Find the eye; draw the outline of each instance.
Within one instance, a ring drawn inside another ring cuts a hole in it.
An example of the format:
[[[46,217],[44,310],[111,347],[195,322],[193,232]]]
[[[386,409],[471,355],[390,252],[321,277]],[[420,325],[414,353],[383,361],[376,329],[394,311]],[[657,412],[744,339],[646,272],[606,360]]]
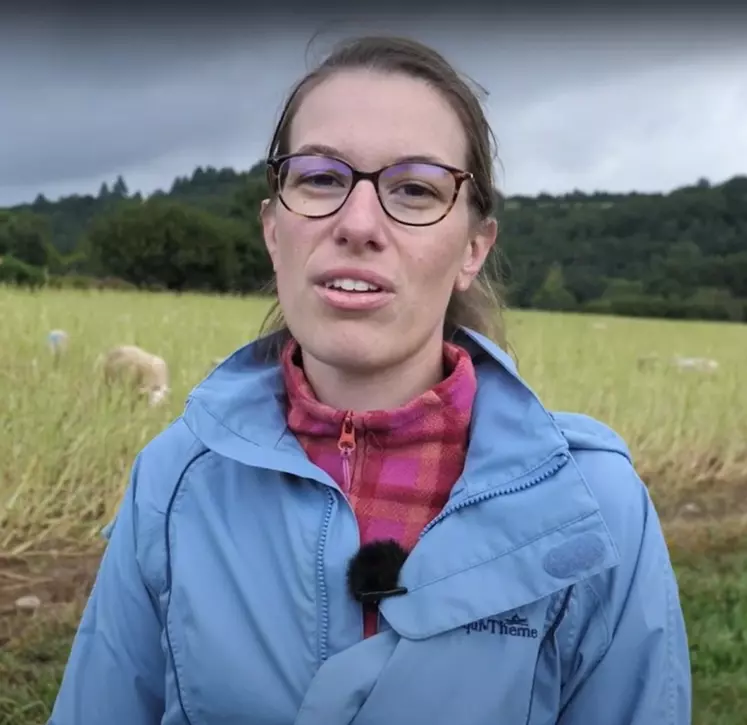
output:
[[[291,157],[285,160],[281,168],[284,188],[307,190],[337,190],[348,186],[350,174],[346,166],[341,162],[335,159],[316,155],[302,155]]]
[[[307,183],[319,186],[327,186],[335,184],[344,184],[343,180],[339,178],[339,176],[329,172],[318,171],[320,172],[310,172],[304,175],[299,179],[298,183]]]
[[[425,196],[431,197],[438,196],[436,192],[423,184],[414,182],[407,182],[402,184],[392,191],[396,192],[404,191],[406,196],[413,196],[419,198]]]

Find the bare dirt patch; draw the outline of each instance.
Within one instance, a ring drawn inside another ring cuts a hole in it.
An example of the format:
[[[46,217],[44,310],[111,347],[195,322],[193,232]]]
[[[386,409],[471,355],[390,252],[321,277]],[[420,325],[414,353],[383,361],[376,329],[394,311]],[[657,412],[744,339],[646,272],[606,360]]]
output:
[[[52,551],[41,551],[17,556],[0,556],[0,647],[5,646],[11,639],[21,636],[41,619],[45,620],[69,617],[73,608],[73,617],[77,615],[91,588],[101,555],[100,551],[64,554]],[[19,599],[33,597],[38,598],[38,607],[26,609],[18,608]]]

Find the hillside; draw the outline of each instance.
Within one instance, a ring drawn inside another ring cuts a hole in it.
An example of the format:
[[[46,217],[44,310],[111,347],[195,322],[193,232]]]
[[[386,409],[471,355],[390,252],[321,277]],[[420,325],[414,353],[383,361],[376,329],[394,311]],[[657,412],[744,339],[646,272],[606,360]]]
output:
[[[747,175],[716,185],[702,181],[666,194],[570,194],[508,197],[497,205],[501,223],[500,254],[510,306],[604,312],[633,315],[722,319],[747,321]],[[257,221],[257,211],[266,189],[261,165],[248,171],[197,167],[191,176],[176,178],[170,188],[145,198],[130,194],[122,177],[102,186],[97,196],[74,195],[51,202],[39,196],[33,203],[0,210],[0,254],[5,256],[0,278],[34,285],[43,278],[42,267],[60,284],[85,277],[107,278],[142,287],[247,292],[261,288],[271,274]]]

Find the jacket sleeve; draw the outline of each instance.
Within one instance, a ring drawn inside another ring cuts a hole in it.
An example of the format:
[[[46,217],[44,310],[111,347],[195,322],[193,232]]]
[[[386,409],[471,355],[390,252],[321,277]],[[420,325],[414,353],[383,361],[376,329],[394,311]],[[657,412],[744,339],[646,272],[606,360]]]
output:
[[[73,642],[61,685],[48,725],[159,725],[164,711],[164,657],[160,644],[161,627],[155,603],[147,590],[138,560],[137,473],[136,459],[128,488],[118,513],[89,598]]]
[[[587,725],[595,722],[616,725],[691,725],[691,673],[687,638],[676,579],[658,517],[647,490],[633,470],[618,457],[616,464],[623,465],[622,478],[612,475],[609,480],[622,482],[626,493],[609,494],[607,519],[614,538],[620,543],[621,563],[604,578],[586,584],[580,597],[588,600],[583,619],[571,626],[580,640],[576,650],[575,666],[564,688],[561,715],[556,725]],[[595,625],[589,626],[588,616],[596,620]]]

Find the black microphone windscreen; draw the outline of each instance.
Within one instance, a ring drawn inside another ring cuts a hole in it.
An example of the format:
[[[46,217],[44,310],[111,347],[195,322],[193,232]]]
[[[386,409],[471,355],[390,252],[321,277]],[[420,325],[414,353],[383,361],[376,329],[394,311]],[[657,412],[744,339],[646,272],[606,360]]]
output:
[[[380,540],[363,545],[349,563],[347,575],[349,592],[358,602],[376,602],[385,597],[406,593],[406,589],[398,586],[399,573],[409,553],[400,544],[393,540]]]

